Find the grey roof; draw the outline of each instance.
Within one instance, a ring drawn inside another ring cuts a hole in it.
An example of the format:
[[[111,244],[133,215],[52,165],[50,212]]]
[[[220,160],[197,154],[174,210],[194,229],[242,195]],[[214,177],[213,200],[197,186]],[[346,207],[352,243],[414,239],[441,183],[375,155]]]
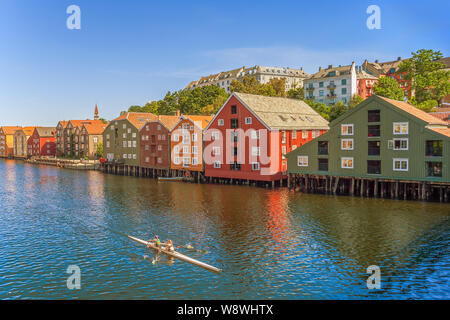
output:
[[[37,130],[40,137],[52,137],[54,136],[54,132],[56,132],[56,128],[54,127],[36,127],[36,131]]]
[[[244,104],[261,120],[271,129],[288,129],[286,130],[295,129],[301,130],[304,129],[329,129],[328,122],[307,104],[302,100],[278,97],[271,97],[235,92],[234,95]]]

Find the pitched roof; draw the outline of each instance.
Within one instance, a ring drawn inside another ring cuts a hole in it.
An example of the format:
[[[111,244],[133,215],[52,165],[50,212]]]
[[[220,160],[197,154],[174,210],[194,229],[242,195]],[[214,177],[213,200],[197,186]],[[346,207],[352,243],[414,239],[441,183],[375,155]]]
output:
[[[22,129],[22,127],[20,126],[2,126],[4,127],[0,127],[2,128],[5,135],[14,135],[15,131],[18,130]]]
[[[62,120],[64,121],[59,121],[59,125],[60,123],[62,127],[65,128],[67,125],[69,121]]]
[[[450,128],[428,128],[431,130],[446,136],[449,137],[450,137]]]
[[[235,96],[261,120],[271,129],[329,129],[328,122],[302,100],[277,97],[270,97],[236,92],[232,94]]]
[[[379,78],[375,76],[370,74],[367,72],[363,70],[358,70],[357,73],[357,79],[371,79],[376,80]]]
[[[426,122],[429,124],[443,125],[446,126],[447,124],[446,122],[439,119],[423,111],[412,105],[405,102],[391,99],[379,96],[376,96],[382,99],[400,109],[412,115],[417,118]]]
[[[41,138],[44,137],[54,137],[54,136],[56,129],[55,127],[36,127],[36,130]]]
[[[103,134],[103,132],[107,127],[109,125],[108,121],[107,123],[103,123],[100,119],[100,122],[85,124],[83,126],[86,130],[88,134],[94,135],[98,135]]]
[[[37,127],[32,126],[34,127],[23,127],[22,130],[25,134],[25,135],[30,136],[33,134],[34,130]]]
[[[199,127],[203,130],[204,129],[205,129],[214,117],[215,116],[211,116],[193,115],[184,115],[182,116],[189,119],[193,122]]]
[[[132,123],[139,131],[145,124],[146,123],[152,121],[157,121],[157,116],[152,113],[147,113],[131,112],[127,112],[113,120],[121,120],[126,119]]]
[[[91,120],[87,119],[89,120],[70,120],[69,122],[72,124],[74,128],[78,127],[80,128],[84,125],[88,124],[95,125],[99,124],[103,124],[102,120]]]
[[[321,69],[318,73],[312,74],[310,78],[309,78],[305,80],[312,79],[316,79],[328,77],[332,77],[350,74],[351,72],[352,65],[346,65],[348,66],[330,67],[325,69]],[[331,76],[329,72],[335,72],[335,75]]]
[[[171,115],[158,115],[157,118],[158,122],[159,121],[170,131],[174,128],[179,121],[180,117],[179,116]]]
[[[444,58],[437,60],[439,62],[445,64],[446,67],[444,68],[446,69],[450,68],[450,57],[445,57],[447,58]]]
[[[448,108],[438,108],[437,111],[433,112],[430,112],[429,114],[442,120],[445,121],[450,124],[450,107],[446,107]]]

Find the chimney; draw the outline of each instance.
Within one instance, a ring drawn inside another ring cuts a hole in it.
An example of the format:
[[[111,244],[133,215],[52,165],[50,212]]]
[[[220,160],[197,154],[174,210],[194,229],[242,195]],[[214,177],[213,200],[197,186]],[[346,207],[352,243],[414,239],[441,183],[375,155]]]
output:
[[[319,70],[320,72],[322,69],[320,65]]]
[[[397,61],[401,61],[401,57],[399,57],[398,56]]]
[[[379,63],[379,60],[375,60],[375,63]]]
[[[330,69],[334,66],[330,65],[329,64],[328,69]]]

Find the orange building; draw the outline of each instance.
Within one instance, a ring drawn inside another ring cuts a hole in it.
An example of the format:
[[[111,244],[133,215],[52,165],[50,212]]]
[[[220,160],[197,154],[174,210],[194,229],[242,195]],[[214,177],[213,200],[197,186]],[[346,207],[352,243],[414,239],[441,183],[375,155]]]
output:
[[[14,134],[16,130],[19,130],[23,128],[19,126],[2,126],[4,127],[0,127],[0,157],[13,157],[14,153]]]
[[[364,99],[370,97],[373,93],[374,84],[378,82],[378,78],[368,73],[363,70],[359,70],[357,73],[357,94]]]
[[[28,139],[32,136],[35,129],[35,127],[25,127],[15,131],[14,136],[14,157],[19,158],[26,158],[28,149],[27,146]]]
[[[171,141],[170,145],[171,149],[171,169],[175,171],[176,175],[193,176],[198,182],[203,173],[204,169],[203,156],[203,131],[208,125],[213,118],[213,116],[181,115],[178,123],[171,132]]]

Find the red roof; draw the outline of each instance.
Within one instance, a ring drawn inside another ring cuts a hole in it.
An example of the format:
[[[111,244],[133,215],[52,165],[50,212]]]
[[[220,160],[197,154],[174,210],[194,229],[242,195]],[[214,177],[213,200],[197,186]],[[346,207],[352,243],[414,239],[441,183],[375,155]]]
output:
[[[412,115],[417,118],[426,122],[429,124],[438,124],[446,126],[447,124],[446,122],[431,115],[412,105],[405,102],[391,99],[380,96],[377,96],[380,98],[400,109]]]
[[[126,112],[119,117],[113,120],[121,120],[126,119],[132,123],[139,131],[147,122],[154,121],[158,121],[158,117],[152,113],[148,113],[130,112]]]
[[[449,137],[450,137],[450,128],[430,128],[430,130],[431,130],[446,136]]]
[[[14,135],[14,134],[16,130],[20,130],[23,128],[19,126],[4,126],[0,128],[4,129],[3,130],[3,133],[6,135]]]

